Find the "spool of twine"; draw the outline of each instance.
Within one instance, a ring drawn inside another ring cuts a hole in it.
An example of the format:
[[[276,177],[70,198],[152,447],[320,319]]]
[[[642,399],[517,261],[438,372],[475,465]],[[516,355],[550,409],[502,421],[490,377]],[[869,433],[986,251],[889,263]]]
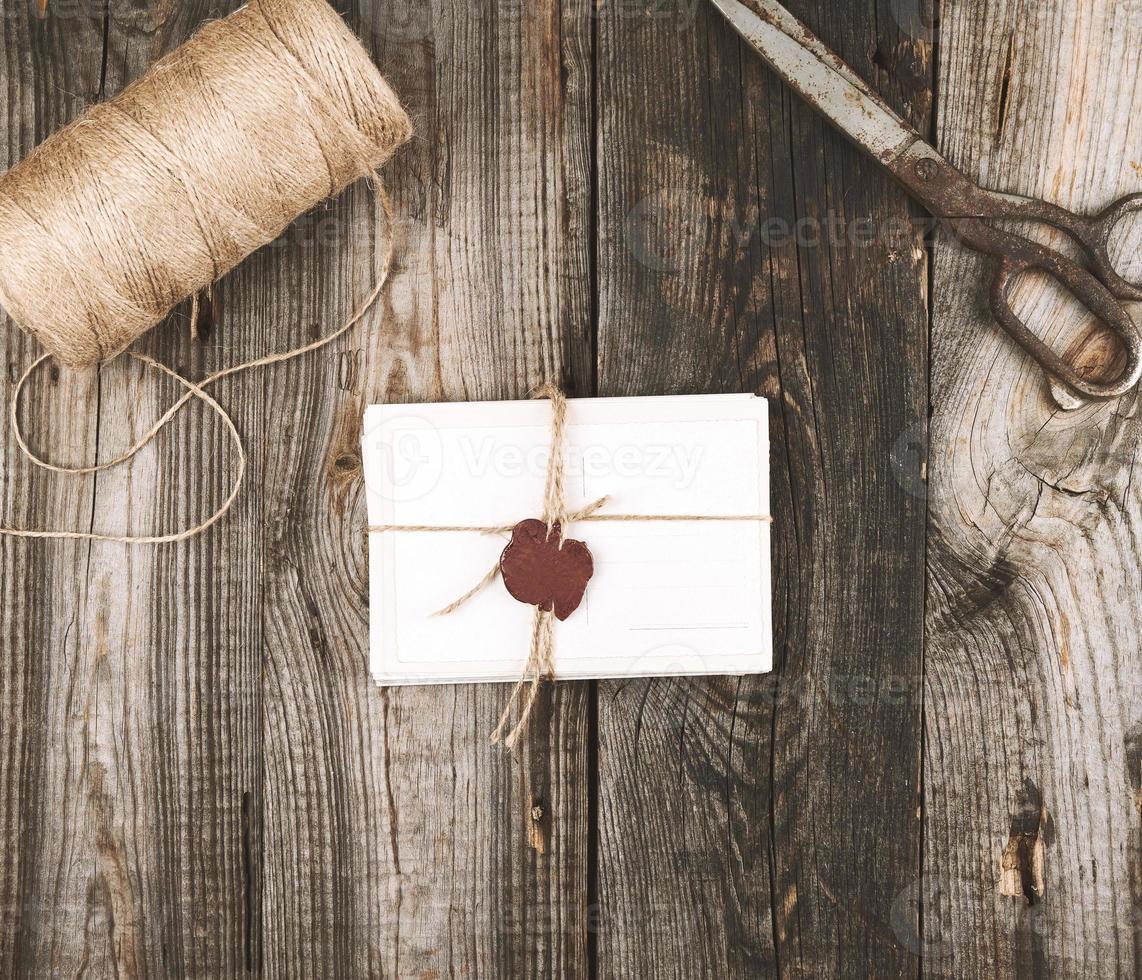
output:
[[[412,134],[409,118],[359,42],[324,0],[255,0],[229,17],[210,23],[111,101],[94,106],[0,179],[0,305],[64,365],[87,366],[114,356],[183,301],[228,272],[251,252],[273,240],[298,216],[383,163]]]
[[[72,367],[88,367],[115,356],[185,301],[276,237],[297,217],[361,177],[370,176],[412,135],[410,119],[358,40],[324,0],[253,0],[234,14],[208,24],[114,99],[92,107],[0,178],[0,305],[56,359]],[[94,468],[57,467],[33,455],[19,430],[17,405],[25,374],[12,405],[18,443],[37,464],[62,472],[90,472],[129,459],[192,397],[220,412],[236,440],[238,435],[221,408],[203,389],[221,376],[299,355],[333,340],[361,318],[381,291],[383,272],[363,305],[347,322],[317,343],[234,367],[197,383],[179,378],[187,390],[182,399],[130,450]],[[0,533],[152,542],[181,539],[189,533],[140,537],[0,529]],[[194,534],[220,517],[220,513],[189,532]]]

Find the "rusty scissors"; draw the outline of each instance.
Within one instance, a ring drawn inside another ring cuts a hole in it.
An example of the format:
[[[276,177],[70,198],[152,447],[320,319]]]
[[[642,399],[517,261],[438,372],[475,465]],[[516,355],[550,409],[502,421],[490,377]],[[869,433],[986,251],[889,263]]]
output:
[[[990,296],[990,309],[997,322],[1051,377],[1086,398],[1103,399],[1121,395],[1134,387],[1142,374],[1142,338],[1123,302],[1142,300],[1142,289],[1117,273],[1107,248],[1116,222],[1142,209],[1142,193],[1126,195],[1095,216],[1080,215],[1044,201],[983,189],[954,168],[849,67],[806,27],[774,0],[753,0],[753,10],[737,0],[711,0],[743,38],[784,81],[858,145],[884,165],[934,217],[942,219],[962,244],[998,259]],[[1010,300],[1011,283],[1027,272],[1047,273],[1118,337],[1125,351],[1125,367],[1116,380],[1096,382],[1083,377],[1030,329],[1013,310]],[[1066,233],[1081,248],[1089,268],[1044,245],[992,223],[997,220],[1029,221],[1048,225]]]

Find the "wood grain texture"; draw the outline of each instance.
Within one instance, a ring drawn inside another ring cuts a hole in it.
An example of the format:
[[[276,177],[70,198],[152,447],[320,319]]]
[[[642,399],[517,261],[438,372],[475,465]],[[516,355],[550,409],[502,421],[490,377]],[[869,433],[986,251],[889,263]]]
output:
[[[384,172],[397,211],[395,272],[382,306],[355,335],[314,357],[217,388],[252,450],[248,489],[227,521],[201,538],[167,550],[0,540],[0,977],[866,977],[1133,977],[1142,969],[1142,683],[1136,399],[1057,412],[1034,367],[1016,354],[982,312],[988,267],[939,238],[932,269],[903,194],[773,78],[704,2],[367,3],[342,8],[414,115],[418,136]],[[519,761],[486,744],[508,689],[483,686],[377,690],[369,678],[360,415],[367,402],[515,398],[549,377],[580,395],[755,390],[771,398],[777,669],[770,677],[563,684],[547,690]],[[938,13],[919,0],[799,0],[790,6],[925,132],[936,117],[941,150],[981,182],[1090,210],[1139,185],[1142,10],[1137,1],[949,2]],[[387,230],[371,195],[359,188],[308,216],[211,291],[198,343],[189,341],[185,309],[143,342],[149,351],[193,375],[313,338],[337,324],[373,279]],[[0,105],[4,163],[12,163],[92,101],[112,94],[233,0],[83,2],[0,0]],[[232,454],[215,420],[192,408],[126,471],[65,481],[31,470],[0,426],[2,520],[15,524],[143,531],[184,526],[210,510],[227,490]],[[176,396],[173,386],[118,363],[94,375],[44,373],[25,405],[39,447],[73,462],[110,458]],[[1092,365],[1108,348],[1053,292],[1031,282],[1019,304]],[[2,333],[5,400],[34,346],[7,321]],[[1142,230],[1119,243],[1138,262]]]
[[[319,364],[296,364],[268,378],[267,396],[279,409],[279,430],[291,451],[268,446],[264,488],[268,516],[264,728],[263,957],[268,976],[580,976],[586,974],[587,782],[587,686],[565,684],[546,700],[531,741],[518,761],[488,743],[508,690],[501,685],[378,690],[368,676],[365,514],[359,451],[363,405],[373,402],[518,398],[548,377],[590,386],[589,131],[590,20],[550,0],[527,7],[439,3],[409,6],[396,16],[385,4],[354,20],[414,119],[418,137],[384,173],[397,209],[397,265],[383,306],[360,334]],[[297,324],[328,323],[371,278],[384,231],[366,194],[328,211],[336,221],[335,247],[294,262],[289,304]]]
[[[622,5],[599,19],[600,394],[757,390],[771,398],[777,674],[769,678],[658,680],[599,685],[599,977],[914,976],[918,963],[888,924],[895,896],[919,873],[920,675],[925,504],[895,474],[889,460],[900,433],[924,427],[926,391],[926,260],[902,193],[775,80],[707,6]],[[923,128],[930,106],[929,50],[905,38],[885,7],[800,3],[794,9]],[[891,679],[913,683],[913,696],[884,696]],[[901,243],[879,233],[890,221],[904,226]]]
[[[112,962],[137,965],[135,900],[122,863],[125,842],[135,837],[137,809],[119,807],[124,781],[134,794],[144,788],[125,779],[130,748],[113,738],[114,729],[133,728],[132,706],[122,687],[124,623],[135,620],[131,593],[108,596],[107,570],[85,543],[5,543],[2,551],[4,679],[0,700],[5,727],[0,836],[5,857],[0,869],[0,972],[7,976],[110,971]],[[81,14],[37,21],[27,5],[6,6],[2,25],[7,159],[12,162],[106,91],[105,19]],[[48,372],[28,401],[24,417],[36,421],[37,444],[51,454],[80,464],[95,461],[101,428],[101,379]],[[90,528],[99,504],[97,479],[52,480],[18,459],[6,425],[2,437],[5,465],[5,519],[21,526]],[[12,326],[4,329],[5,400],[34,347]],[[128,505],[121,497],[108,519],[123,519]]]
[[[47,590],[37,597],[40,621],[64,632],[62,641],[44,643],[41,659],[52,671],[42,682],[48,709],[25,760],[58,774],[42,786],[59,803],[58,818],[45,821],[33,868],[42,892],[14,947],[21,974],[237,976],[248,962],[251,937],[249,822],[256,815],[261,671],[258,534],[247,497],[220,532],[171,549],[128,549],[105,545],[40,543],[29,548],[60,583],[70,601]],[[60,483],[83,500],[86,512],[43,515],[36,525],[137,533],[186,526],[217,505],[229,481],[226,438],[214,421],[190,410],[128,468]],[[122,361],[86,375],[66,375],[37,397],[52,409],[28,415],[63,460],[107,459],[132,442],[177,393]],[[207,17],[225,14],[227,8],[193,3],[168,20],[157,9],[114,2],[94,18],[82,4],[54,7],[34,30],[88,38],[95,85],[81,90],[52,76],[53,61],[41,61],[49,91],[59,86],[76,105],[111,96]],[[198,371],[241,354],[242,342],[188,349],[185,315],[147,338],[150,351],[185,370]],[[220,388],[248,439],[266,438],[257,396]],[[53,425],[56,418],[88,420],[82,433]],[[256,330],[244,337],[257,346]],[[76,389],[92,395],[75,400]]]
[[[3,863],[5,954],[26,975],[291,976],[582,974],[586,952],[586,687],[565,686],[545,704],[522,768],[486,742],[506,690],[466,688],[381,694],[368,678],[365,655],[367,602],[359,449],[361,409],[366,400],[520,396],[548,376],[590,386],[589,18],[548,5],[535,16],[509,18],[442,5],[428,12],[425,35],[402,35],[383,14],[353,18],[423,128],[432,127],[391,177],[400,214],[398,268],[386,303],[364,331],[320,356],[218,387],[252,450],[248,491],[219,532],[169,550],[42,545],[5,551],[22,598],[5,608],[5,634],[22,655],[6,658],[3,693],[13,721],[4,756],[4,844],[17,852]],[[375,275],[385,234],[376,203],[357,192],[303,219],[212,291],[201,344],[188,342],[185,318],[146,338],[149,351],[193,374],[307,340],[336,325]],[[70,487],[58,507],[19,470],[5,482],[12,523],[121,527],[184,526],[219,500],[227,485],[226,446],[213,422],[187,413],[135,467]],[[5,28],[6,88],[27,102],[26,127],[11,134],[13,160],[89,101],[112,93],[220,8],[112,5],[65,54],[44,54],[41,73],[19,59],[42,27]],[[62,457],[88,446],[105,456],[128,441],[174,392],[117,363],[71,397],[40,417]],[[64,63],[84,81],[82,97],[30,107]],[[62,812],[39,829],[27,826],[40,799],[60,799]],[[9,379],[31,350],[10,330]],[[48,18],[48,42],[73,25]]]
[[[1139,448],[1136,395],[1066,413],[1049,401],[1040,372],[989,323],[983,298],[991,268],[943,241],[936,253],[933,327],[928,626],[925,696],[925,967],[928,976],[1136,977],[1142,969],[1139,863],[1142,684],[1139,532],[1142,510],[1133,472]],[[1142,9],[1137,3],[1040,2],[947,4],[941,26],[939,144],[950,159],[990,187],[1036,196],[1079,210],[1097,210],[1121,193],[1140,189],[1142,130],[1137,118]],[[1040,283],[1028,282],[1019,303],[1059,348],[1076,351],[1089,334],[1083,316]],[[1121,242],[1137,276],[1141,238],[1135,230]],[[1095,337],[1083,359],[1096,366],[1109,352]]]

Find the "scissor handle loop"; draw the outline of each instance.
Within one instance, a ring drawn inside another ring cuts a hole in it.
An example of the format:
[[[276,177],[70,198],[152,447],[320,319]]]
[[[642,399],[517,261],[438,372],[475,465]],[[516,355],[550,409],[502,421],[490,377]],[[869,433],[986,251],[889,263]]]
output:
[[[1130,215],[1142,212],[1142,192],[1121,197],[1091,219],[1090,241],[1080,238],[1086,248],[1093,269],[1112,292],[1121,300],[1142,301],[1142,283],[1135,283],[1121,276],[1114,267],[1109,251],[1110,239],[1117,223]]]
[[[1046,201],[987,190],[974,191],[981,217],[1000,218],[1038,222],[1063,230],[1082,248],[1089,261],[1091,270],[1120,301],[1142,301],[1142,283],[1134,283],[1120,275],[1115,268],[1109,252],[1110,239],[1117,224],[1128,216],[1142,211],[1142,193],[1130,194],[1116,200],[1101,212],[1092,216],[1076,213]]]
[[[1120,396],[1133,388],[1142,376],[1142,338],[1133,320],[1112,292],[1085,269],[1049,248],[1034,246],[1029,257],[1017,258],[1001,255],[992,285],[990,300],[991,311],[997,322],[1037,361],[1047,374],[1060,380],[1079,393],[1093,399],[1105,399]],[[1034,271],[1046,273],[1083,305],[1101,322],[1112,330],[1122,343],[1126,356],[1126,365],[1118,378],[1110,382],[1096,383],[1084,378],[1067,362],[1026,326],[1012,308],[1009,297],[1010,285],[1021,275]]]

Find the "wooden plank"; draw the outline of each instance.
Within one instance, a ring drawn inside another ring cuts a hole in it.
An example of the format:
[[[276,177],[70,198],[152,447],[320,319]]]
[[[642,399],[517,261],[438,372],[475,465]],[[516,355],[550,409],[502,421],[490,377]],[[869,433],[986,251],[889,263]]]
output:
[[[114,962],[118,972],[129,972],[129,952],[147,975],[235,976],[257,966],[256,837],[259,803],[262,610],[258,606],[264,585],[261,499],[250,492],[218,531],[173,548],[131,552],[139,570],[132,607],[120,615],[121,663],[110,704],[122,701],[102,735],[114,752],[116,794],[109,794],[108,810],[122,825],[115,859],[130,903],[107,918],[122,953]],[[195,407],[184,413],[140,464],[100,481],[95,507],[109,516],[122,506],[135,527],[185,528],[213,510],[228,490],[235,457],[227,436],[212,414]],[[146,347],[160,360],[199,376],[279,345],[279,310],[269,309],[263,319],[242,314],[261,305],[260,283],[243,272],[219,287],[213,309],[229,312],[192,344],[185,309],[146,339]],[[240,4],[229,0],[200,1],[177,8],[119,2],[109,6],[107,68],[109,95],[146,70],[152,61],[181,43],[206,19],[224,16]],[[131,440],[179,394],[172,383],[157,385],[138,371],[117,365],[103,371],[100,445],[110,448]],[[265,442],[274,425],[251,378],[237,378],[216,388],[250,446]],[[91,567],[102,571],[112,603],[107,615],[114,622],[117,590],[124,588],[120,555],[106,547]],[[129,933],[119,924],[125,919],[136,926]],[[250,486],[258,485],[256,463]]]
[[[30,836],[37,848],[27,866],[29,903],[17,949],[27,976],[89,971],[96,975],[237,975],[249,956],[248,816],[255,808],[260,670],[256,536],[250,510],[242,506],[218,533],[175,548],[151,549],[102,544],[39,544],[26,549],[37,552],[48,581],[59,581],[38,597],[38,614],[10,610],[42,625],[47,635],[42,716],[28,771],[39,772],[40,792],[61,802]],[[217,505],[226,486],[226,437],[215,421],[190,412],[129,467],[62,484],[84,502],[81,511],[19,517],[14,523],[136,533],[186,526]],[[112,95],[166,51],[180,43],[205,16],[222,16],[227,8],[204,4],[186,5],[170,23],[158,9],[115,2],[93,21],[83,5],[50,6],[41,31],[86,39],[94,85],[79,87],[52,75],[74,58],[58,54],[41,62],[51,87],[88,101]],[[109,458],[139,436],[177,391],[121,361],[89,374],[62,378],[47,416],[36,416],[37,429],[52,432],[53,453],[63,459]],[[146,343],[162,359],[197,371],[242,349],[243,341],[189,353],[184,329],[160,328]],[[259,400],[220,390],[248,437],[259,434]],[[69,392],[82,383],[91,394],[72,401]],[[55,120],[35,134],[40,140],[58,126]],[[20,659],[36,659],[33,646]],[[72,421],[56,429],[54,418]]]
[[[901,192],[774,80],[707,5],[606,5],[599,22],[599,388],[601,395],[754,390],[771,397],[777,674],[743,679],[655,680],[599,685],[599,976],[899,976],[916,972],[916,961],[888,925],[894,897],[919,872],[919,699],[886,693],[889,681],[919,683],[922,652],[922,561],[925,506],[887,464],[897,438],[924,425],[926,385],[926,262]],[[923,128],[930,106],[929,47],[904,36],[886,6],[799,3],[793,9]]]
[[[933,333],[927,670],[925,688],[925,973],[934,976],[1135,977],[1142,968],[1139,786],[1142,689],[1139,526],[1142,508],[1133,477],[1139,439],[1134,396],[1066,413],[1048,401],[1040,372],[1001,335],[983,311],[990,266],[949,243],[936,252]],[[951,160],[990,187],[1038,196],[1078,210],[1098,210],[1120,193],[1139,190],[1142,126],[1136,118],[1142,14],[1138,4],[1093,4],[1048,0],[1030,11],[1021,3],[948,4],[941,25],[939,144]],[[1081,347],[1084,320],[1054,291],[1030,282],[1019,303],[1062,349]],[[1138,275],[1138,230],[1122,242]],[[1107,348],[1095,346],[1088,362],[1105,361]]]
[[[94,972],[104,971],[117,952],[105,915],[124,898],[113,865],[118,844],[106,815],[107,759],[99,734],[108,724],[100,709],[116,672],[108,652],[113,626],[92,606],[88,575],[92,554],[86,543],[5,541],[0,546],[5,601],[0,611],[5,644],[0,699],[5,726],[0,787],[0,974],[49,976],[56,970],[76,972],[84,963]],[[2,20],[6,160],[11,164],[104,92],[104,18],[75,10],[37,20],[31,4],[13,4]],[[29,397],[24,418],[34,420],[37,445],[50,455],[77,463],[94,462],[100,401],[97,377],[47,371]],[[0,437],[5,477],[4,521],[18,526],[88,528],[93,522],[95,479],[54,480],[19,458],[6,424]],[[35,345],[6,320],[3,332],[6,403],[12,397],[15,379],[34,355]]]
[[[521,761],[487,744],[508,690],[503,685],[378,690],[368,676],[366,559],[359,449],[361,411],[368,402],[525,397],[528,387],[560,375],[583,391],[591,382],[589,257],[590,19],[553,0],[522,7],[496,4],[370,5],[357,20],[378,62],[412,112],[418,136],[384,172],[397,211],[397,266],[382,308],[355,337],[318,362],[297,363],[267,377],[265,396],[279,421],[262,482],[267,520],[263,968],[269,976],[585,976],[587,856],[587,703],[585,685],[561,685],[543,708]],[[291,331],[332,324],[372,279],[382,230],[367,194],[329,208],[333,246],[291,266],[292,286],[281,285]]]

